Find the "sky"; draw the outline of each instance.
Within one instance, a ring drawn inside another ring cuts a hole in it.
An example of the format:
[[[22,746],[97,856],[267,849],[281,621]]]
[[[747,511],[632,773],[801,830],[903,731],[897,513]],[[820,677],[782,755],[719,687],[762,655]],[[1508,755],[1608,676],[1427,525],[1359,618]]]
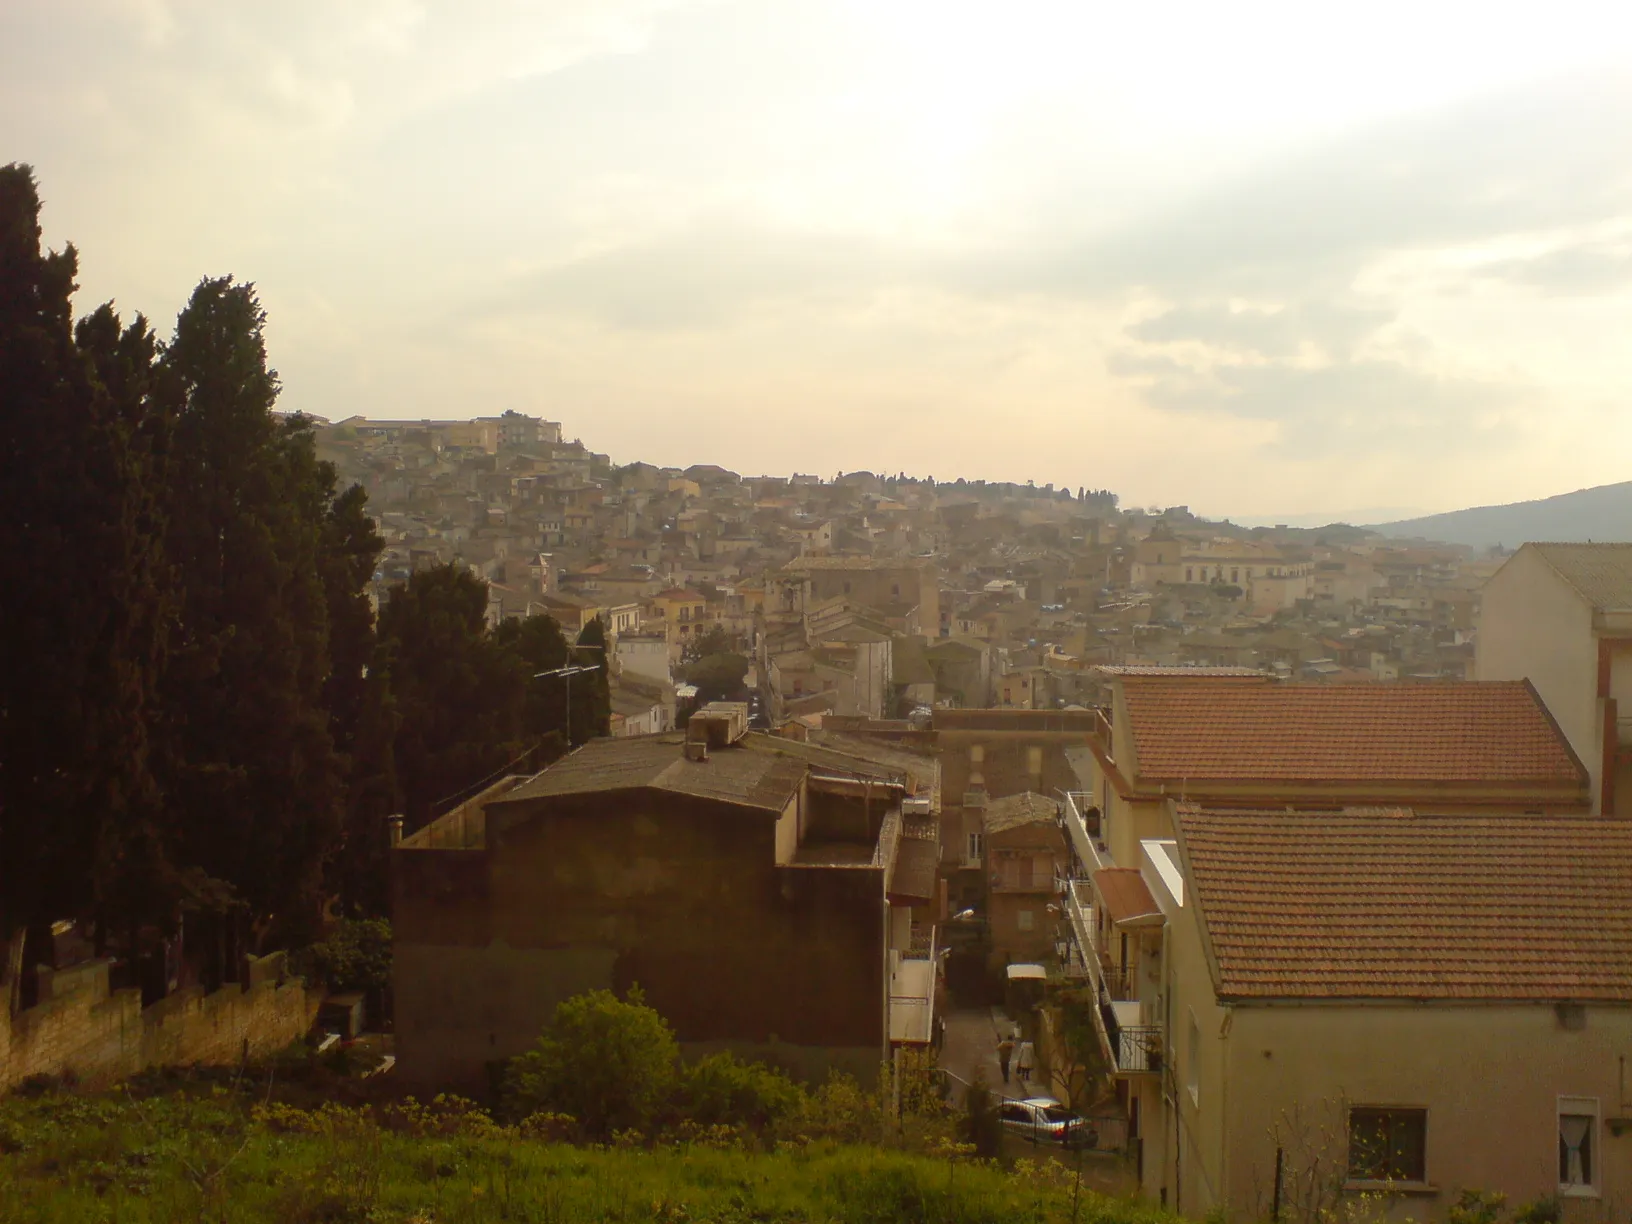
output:
[[[746,474],[858,470],[1111,488],[1130,503],[1279,521],[1326,515],[1360,521],[1530,498],[1632,477],[1632,5],[1556,0],[1548,5],[1379,0],[1363,4],[905,0],[604,0],[413,2],[409,0],[5,0],[0,5],[0,160],[31,163],[42,186],[46,242],[80,249],[81,311],[108,299],[169,326],[199,278],[229,273],[258,286],[284,407],[330,417],[471,417],[510,409],[547,417],[619,462],[718,463]]]

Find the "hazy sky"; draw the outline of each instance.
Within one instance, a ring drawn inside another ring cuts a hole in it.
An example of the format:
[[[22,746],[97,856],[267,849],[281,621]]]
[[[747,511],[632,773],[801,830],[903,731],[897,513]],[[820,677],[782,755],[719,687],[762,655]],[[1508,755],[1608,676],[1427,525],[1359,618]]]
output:
[[[329,416],[470,416],[512,409],[546,415],[619,461],[717,462],[745,472],[879,470],[1112,487],[1130,501],[1246,516],[1506,502],[1632,476],[1632,4],[1591,3],[1051,3],[941,0],[703,3],[626,0],[445,4],[382,0],[0,0],[0,159],[32,162],[43,184],[48,242],[81,248],[82,311],[109,297],[169,324],[200,276],[229,272],[259,285],[286,406]]]

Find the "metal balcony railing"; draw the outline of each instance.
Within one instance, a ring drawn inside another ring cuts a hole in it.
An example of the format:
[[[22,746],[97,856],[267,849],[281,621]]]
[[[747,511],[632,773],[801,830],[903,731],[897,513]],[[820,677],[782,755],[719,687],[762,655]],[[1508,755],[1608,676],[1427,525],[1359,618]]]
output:
[[[1107,1003],[1100,1006],[1099,1013],[1116,1071],[1123,1074],[1153,1073],[1161,1071],[1163,1043],[1161,1025],[1124,1025],[1119,1022],[1114,1008]]]

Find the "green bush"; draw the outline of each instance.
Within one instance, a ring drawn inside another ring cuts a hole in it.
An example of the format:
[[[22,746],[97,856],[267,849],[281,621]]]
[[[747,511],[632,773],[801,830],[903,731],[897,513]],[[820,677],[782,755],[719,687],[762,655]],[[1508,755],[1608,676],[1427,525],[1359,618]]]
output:
[[[632,988],[624,1001],[604,989],[576,996],[561,1003],[532,1050],[513,1059],[505,1073],[504,1096],[507,1111],[517,1119],[539,1112],[562,1113],[576,1118],[586,1137],[603,1141],[618,1132],[647,1131],[675,1090],[678,1047],[670,1027],[659,1013],[645,1005],[639,988]]]
[[[679,1073],[672,1109],[679,1118],[700,1127],[723,1126],[743,1127],[760,1134],[799,1112],[806,1095],[797,1083],[761,1063],[743,1063],[725,1051],[683,1067]]]
[[[390,922],[382,918],[342,920],[326,939],[305,949],[295,958],[297,970],[309,979],[337,991],[368,990],[389,986],[391,974],[392,929]]]

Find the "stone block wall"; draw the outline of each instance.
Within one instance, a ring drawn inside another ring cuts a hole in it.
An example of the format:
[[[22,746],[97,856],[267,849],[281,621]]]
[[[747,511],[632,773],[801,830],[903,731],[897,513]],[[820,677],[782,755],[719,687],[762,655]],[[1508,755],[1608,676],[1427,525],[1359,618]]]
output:
[[[91,961],[64,971],[41,973],[40,1003],[9,1018],[0,1007],[0,1095],[32,1076],[71,1073],[83,1084],[99,1087],[156,1065],[233,1064],[246,1055],[253,1058],[270,1054],[304,1035],[315,1017],[321,994],[309,991],[301,978],[285,975],[280,953],[251,962],[247,986],[229,985],[208,995],[199,989],[184,990],[143,1010],[138,989],[110,991],[107,960]]]

